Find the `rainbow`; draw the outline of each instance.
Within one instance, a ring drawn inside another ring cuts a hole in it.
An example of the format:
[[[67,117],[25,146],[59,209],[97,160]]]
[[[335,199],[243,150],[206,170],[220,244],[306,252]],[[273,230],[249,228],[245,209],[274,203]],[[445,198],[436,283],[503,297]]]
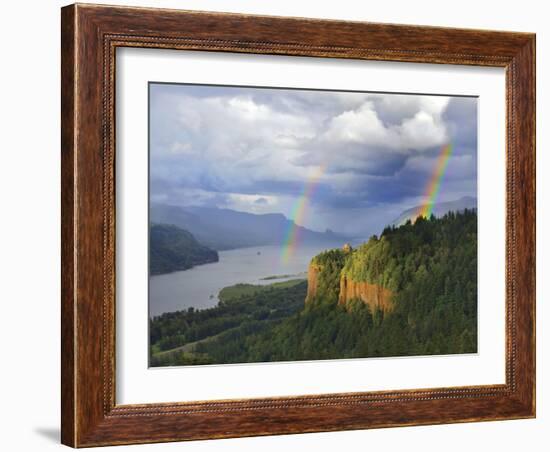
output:
[[[313,195],[320,179],[325,170],[325,165],[320,165],[316,171],[309,176],[304,186],[300,195],[296,200],[291,210],[289,217],[289,225],[284,235],[281,253],[281,262],[286,263],[293,254],[299,242],[300,225],[304,224],[305,215],[307,211],[307,206]]]
[[[453,149],[452,144],[448,144],[442,147],[433,172],[426,188],[425,195],[424,194],[425,201],[419,208],[415,219],[420,216],[428,218],[432,215],[433,208],[441,187],[441,183],[450,159]]]

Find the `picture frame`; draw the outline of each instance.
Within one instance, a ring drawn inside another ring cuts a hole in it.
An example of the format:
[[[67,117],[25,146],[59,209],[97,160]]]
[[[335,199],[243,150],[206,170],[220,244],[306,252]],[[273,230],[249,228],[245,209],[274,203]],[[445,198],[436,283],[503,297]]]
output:
[[[61,369],[62,405],[61,443],[78,447],[190,440],[495,420],[531,418],[535,416],[535,34],[522,33],[230,14],[76,4],[62,8],[62,101],[61,155],[62,159],[62,232]],[[506,69],[506,271],[506,319],[505,384],[258,398],[128,405],[116,404],[116,278],[115,103],[116,49],[125,47],[295,56],[494,67]]]

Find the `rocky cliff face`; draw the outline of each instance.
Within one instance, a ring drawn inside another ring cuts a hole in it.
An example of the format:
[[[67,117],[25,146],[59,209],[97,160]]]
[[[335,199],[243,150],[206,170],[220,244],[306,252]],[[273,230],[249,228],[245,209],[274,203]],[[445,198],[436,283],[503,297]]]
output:
[[[312,302],[314,298],[317,294],[318,280],[321,269],[322,268],[314,264],[310,264],[308,268],[308,274],[307,279],[308,283],[307,290],[306,301],[305,299],[306,304]]]
[[[340,287],[338,304],[346,306],[351,299],[360,299],[371,308],[371,311],[375,309],[381,309],[384,313],[393,311],[392,291],[386,288],[366,282],[357,282],[347,278],[346,276],[342,276],[340,280]]]
[[[338,304],[345,306],[353,299],[360,299],[372,309],[370,310],[381,309],[384,313],[392,311],[394,306],[392,300],[393,292],[386,288],[366,282],[358,281],[354,281],[343,275],[340,278],[339,287]],[[312,263],[308,269],[308,285],[305,303],[312,303],[318,293],[319,281],[322,267]]]

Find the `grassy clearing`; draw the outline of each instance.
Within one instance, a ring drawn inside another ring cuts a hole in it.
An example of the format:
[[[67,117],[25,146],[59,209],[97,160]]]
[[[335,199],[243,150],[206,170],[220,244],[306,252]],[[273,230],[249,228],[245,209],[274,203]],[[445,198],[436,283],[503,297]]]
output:
[[[284,281],[266,285],[257,285],[240,283],[235,285],[226,287],[221,290],[218,296],[221,303],[230,303],[237,300],[264,292],[268,292],[273,290],[293,287],[305,280],[303,279],[291,279],[293,280]]]

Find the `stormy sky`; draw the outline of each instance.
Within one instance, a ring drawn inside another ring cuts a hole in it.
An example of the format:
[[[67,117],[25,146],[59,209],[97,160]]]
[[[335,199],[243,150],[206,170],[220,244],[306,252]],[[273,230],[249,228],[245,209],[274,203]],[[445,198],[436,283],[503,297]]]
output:
[[[150,202],[184,206],[195,205],[225,208],[254,213],[282,213],[289,217],[297,200],[308,181],[315,181],[306,190],[309,194],[302,225],[316,230],[330,229],[357,236],[376,233],[406,209],[421,204],[442,146],[452,143],[453,152],[443,179],[437,202],[450,201],[466,196],[476,196],[477,160],[477,98],[465,97],[341,92],[167,84],[150,84]]]

